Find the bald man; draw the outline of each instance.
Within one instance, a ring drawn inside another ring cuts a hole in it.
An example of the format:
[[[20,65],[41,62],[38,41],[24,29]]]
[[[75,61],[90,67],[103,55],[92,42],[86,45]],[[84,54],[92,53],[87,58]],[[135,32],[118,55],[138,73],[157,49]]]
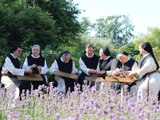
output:
[[[114,74],[116,74],[120,72],[121,71],[134,71],[138,68],[138,64],[137,63],[134,59],[130,58],[128,53],[126,51],[122,51],[118,53],[117,57],[121,64],[122,65],[118,67],[120,68],[116,70]],[[115,83],[115,89],[118,90],[121,88],[121,83]],[[129,90],[130,92],[130,88],[132,85],[131,83],[129,86],[128,84]]]

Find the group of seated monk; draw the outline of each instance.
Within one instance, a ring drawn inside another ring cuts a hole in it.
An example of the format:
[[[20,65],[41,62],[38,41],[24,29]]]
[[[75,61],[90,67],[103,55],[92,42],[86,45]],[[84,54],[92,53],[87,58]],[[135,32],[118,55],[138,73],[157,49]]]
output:
[[[31,86],[33,86],[33,90],[38,88],[39,85],[48,84],[48,80],[45,74],[47,73],[55,75],[55,79],[58,84],[57,89],[58,93],[65,93],[74,91],[74,87],[77,82],[80,86],[80,91],[83,91],[84,80],[90,80],[89,77],[92,78],[100,77],[105,81],[97,82],[96,83],[96,79],[87,82],[90,87],[95,86],[97,87],[102,86],[102,82],[111,81],[111,89],[119,90],[124,84],[128,85],[128,91],[130,92],[130,96],[135,96],[142,99],[148,98],[152,101],[156,99],[160,88],[160,73],[156,72],[159,68],[159,66],[152,51],[152,47],[149,42],[144,42],[139,45],[139,51],[142,56],[141,61],[137,62],[133,59],[129,57],[129,55],[126,51],[122,51],[117,54],[117,59],[111,56],[110,52],[108,48],[101,48],[98,56],[94,52],[94,47],[91,43],[86,45],[85,51],[79,60],[80,72],[76,67],[74,62],[71,58],[71,53],[68,51],[63,51],[59,57],[53,62],[50,68],[47,67],[47,62],[41,54],[40,45],[33,45],[31,48],[31,55],[27,56],[24,62],[22,69],[20,68],[20,64],[18,59],[22,52],[22,47],[19,45],[15,45],[10,52],[5,58],[2,63],[1,80],[8,92],[9,91],[14,91],[15,93],[14,98],[14,102],[18,98],[24,88],[26,90],[31,90]],[[37,80],[20,80],[21,78],[17,76],[23,76],[27,75],[30,76],[33,74],[38,74],[42,77]]]

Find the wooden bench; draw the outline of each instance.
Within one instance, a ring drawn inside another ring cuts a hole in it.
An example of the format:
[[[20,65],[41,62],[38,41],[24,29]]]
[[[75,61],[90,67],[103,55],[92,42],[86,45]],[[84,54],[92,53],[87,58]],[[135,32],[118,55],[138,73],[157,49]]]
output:
[[[53,71],[53,74],[59,76],[69,78],[76,80],[78,79],[79,75],[77,75],[69,73],[59,71],[55,71],[54,73]]]

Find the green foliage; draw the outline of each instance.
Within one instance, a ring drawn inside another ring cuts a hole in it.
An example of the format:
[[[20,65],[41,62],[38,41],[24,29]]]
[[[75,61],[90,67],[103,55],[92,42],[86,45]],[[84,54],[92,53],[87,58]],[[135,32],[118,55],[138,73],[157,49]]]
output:
[[[80,24],[81,28],[82,32],[81,30],[82,34],[89,35],[93,29],[93,25],[87,17],[83,17],[81,20]]]
[[[160,53],[160,29],[155,27],[156,28],[148,28],[148,30],[147,34],[142,35],[134,40],[135,46],[138,50],[138,48],[139,44],[144,41],[147,41],[151,43],[154,53],[155,56],[159,63],[160,63],[160,55],[159,57]]]
[[[96,37],[83,35],[81,38],[82,39],[82,43],[87,44],[88,43],[92,43],[95,47],[96,45],[97,50],[98,49],[105,47],[110,47],[108,46],[112,47],[114,46],[110,46],[111,41],[109,40],[104,40],[100,38]]]
[[[128,52],[126,53],[130,53],[128,54],[133,58],[138,61],[140,58],[139,51],[134,42],[129,42],[129,43],[123,46],[118,49],[119,51],[123,51],[121,50]]]
[[[7,119],[5,113],[4,109],[1,108],[0,111],[0,120],[6,120]]]
[[[29,50],[31,45],[36,43],[40,45],[47,58],[49,57],[49,64],[56,56],[57,52],[56,51],[60,48],[61,44],[63,46],[71,46],[73,45],[78,46],[77,42],[79,39],[78,35],[81,29],[78,20],[77,22],[77,17],[80,12],[76,7],[77,5],[73,4],[73,0],[17,0],[0,0],[0,38],[1,42],[0,47],[0,55],[4,55],[9,50],[13,43],[17,42],[21,43],[24,49],[24,53],[22,57],[24,58],[23,56],[27,55],[27,53]],[[54,51],[54,56],[50,54],[50,51],[47,49],[51,49],[51,51]],[[49,52],[49,56],[48,53],[46,52]]]
[[[85,45],[88,43],[92,43],[94,45],[95,49],[95,52],[98,56],[100,48],[107,48],[105,47],[109,48],[112,55],[115,56],[116,52],[116,50],[114,48],[113,43],[112,45],[111,40],[106,40],[96,37],[88,36],[84,35],[81,37],[81,41],[84,47],[84,51],[85,49]]]
[[[47,60],[47,64],[49,68],[50,67],[54,60],[58,58],[59,57],[59,53],[53,49],[55,48],[52,47],[52,45],[47,45],[43,51],[42,52],[42,56]]]
[[[0,32],[1,36],[0,39],[7,42],[3,42],[3,43],[4,44],[0,47],[7,51],[9,46],[12,46],[12,44],[18,42],[22,44],[24,46],[29,46],[32,44],[37,43],[41,45],[43,47],[42,48],[48,44],[49,43],[53,45],[54,48],[55,44],[52,44],[56,42],[57,42],[55,38],[56,38],[55,22],[52,19],[48,13],[41,10],[40,8],[36,7],[32,8],[34,7],[27,6],[25,3],[16,3],[16,2],[11,5],[8,5],[4,6],[4,4],[1,4],[0,12],[2,13],[1,16],[1,22],[0,20],[1,27]],[[7,46],[8,46],[8,47],[4,48],[3,45]]]
[[[55,23],[57,35],[57,39],[59,40],[59,43],[63,44],[70,45],[73,43],[71,42],[76,42],[76,35],[78,35],[81,29],[79,23],[77,19],[78,15],[80,12],[77,8],[75,4],[74,4],[72,0],[25,0],[32,6],[37,6],[43,9],[43,10],[48,12],[56,22]],[[58,48],[58,45],[57,46]]]
[[[97,19],[96,23],[95,24],[95,31],[97,32],[96,35],[98,37],[105,39],[110,39],[115,48],[118,48],[128,43],[128,41],[130,41],[133,37],[133,33],[132,33],[134,29],[133,25],[132,25],[130,20],[129,20],[128,16],[122,15],[118,15],[120,16],[109,16],[106,18]]]
[[[72,59],[75,61],[77,69],[78,67],[79,69],[79,64],[78,66],[79,62],[79,58],[82,54],[84,51],[84,47],[82,46],[84,46],[80,39],[81,38],[75,38],[78,40],[75,42],[70,43],[73,45],[67,45],[63,44],[56,49],[58,55],[57,58],[59,56],[61,52],[66,50],[70,52],[71,52]]]
[[[8,44],[9,38],[9,37],[11,33],[9,33],[8,29],[7,31],[9,24],[10,23],[11,23],[13,19],[12,14],[13,16],[13,13],[11,9],[12,8],[9,8],[0,3],[0,42],[1,40],[0,49],[0,54],[2,54],[5,50],[6,49],[1,49],[4,48],[5,45],[7,50],[8,46],[6,45]]]
[[[39,44],[42,48],[44,56],[45,58],[46,56],[49,66],[53,60],[53,59],[57,58],[59,52],[57,52],[61,46],[70,46],[75,45],[74,47],[78,46],[77,41],[79,40],[78,36],[77,36],[80,30],[80,26],[78,21],[76,20],[77,16],[80,12],[76,7],[71,0],[68,1],[64,0],[0,0],[0,38],[1,42],[0,47],[0,55],[5,55],[7,50],[7,52],[8,52],[11,46],[16,42],[21,43],[24,49],[24,53],[22,57],[21,58],[22,64],[30,49],[30,46],[34,44]],[[0,61],[2,61],[3,57],[4,56],[0,56]]]

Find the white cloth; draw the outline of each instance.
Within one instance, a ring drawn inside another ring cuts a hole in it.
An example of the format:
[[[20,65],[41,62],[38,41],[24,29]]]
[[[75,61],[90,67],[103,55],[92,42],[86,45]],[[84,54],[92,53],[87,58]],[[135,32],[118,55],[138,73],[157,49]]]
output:
[[[58,94],[60,92],[65,93],[66,85],[65,87],[65,82],[63,78],[59,76],[55,75],[55,80],[57,81],[58,85]],[[56,60],[52,63],[52,64],[50,68],[49,69],[49,73],[52,74],[53,74],[54,71],[59,71],[58,64]],[[78,70],[75,65],[74,61],[73,60],[72,69],[72,73],[74,73],[78,72]]]
[[[131,70],[132,71],[136,71],[138,67],[138,66],[137,62],[135,62],[132,67]]]
[[[158,96],[157,98],[158,93],[160,90],[160,74],[158,73],[154,73],[146,77],[145,81],[139,86],[137,98],[139,99],[137,100],[141,99],[145,99],[147,98],[147,94],[146,89],[147,89],[147,85],[149,85],[149,94],[148,98],[149,96],[149,101],[154,102],[152,101],[157,100]]]
[[[108,71],[106,71],[107,76],[108,75],[112,74],[115,69],[116,71],[117,65],[117,60],[115,58],[111,60],[111,69]],[[106,58],[109,59],[109,58],[110,57]]]
[[[12,97],[13,102],[17,100],[19,98],[19,94],[20,92],[18,87],[20,86],[21,82],[22,81],[20,81],[15,78],[11,78],[8,76],[2,76],[1,79],[2,84],[4,84],[5,88],[6,88],[8,93],[6,94],[10,96],[11,99]],[[10,57],[6,57],[5,60],[4,65],[2,67],[2,74],[7,74],[9,72],[13,74],[14,75],[18,75],[23,76],[24,74],[24,70],[22,69],[15,68],[13,64],[9,58]],[[12,53],[11,55],[14,57]]]
[[[62,77],[56,76],[55,75],[55,80],[56,80],[58,85],[57,90],[58,88],[58,93],[65,93],[66,88],[64,79]]]
[[[2,74],[8,73],[9,72],[13,74],[13,75],[17,75],[22,76],[24,75],[24,71],[26,70],[22,69],[15,68],[12,62],[9,58],[10,57],[6,57],[4,64],[2,67]],[[13,55],[12,54],[12,56],[13,56]]]
[[[137,74],[138,74],[140,78],[147,73],[149,73],[155,70],[156,70],[156,64],[153,58],[151,57],[147,58],[147,59],[145,63],[142,68],[138,69],[137,70]],[[149,55],[148,53],[146,56]],[[144,55],[143,57],[145,57]]]
[[[20,94],[19,87],[20,84],[19,83],[15,84],[16,83],[12,81],[16,80],[15,81],[17,80],[13,78],[12,79],[7,76],[2,76],[2,82],[7,90],[7,96],[8,94],[7,98],[8,96],[11,101],[12,99],[14,103],[19,97],[19,92]]]
[[[146,89],[149,82],[149,101],[154,101],[157,97],[158,93],[160,89],[160,74],[158,73],[154,73],[150,75],[145,78],[145,79],[139,87],[138,90],[138,92],[137,97],[139,101],[139,99],[143,99],[147,98],[147,94]],[[152,72],[156,70],[156,64],[153,58],[151,57],[149,57],[146,61],[142,68],[137,69],[137,72],[140,77],[141,77],[147,73],[148,73]],[[147,57],[145,56],[150,55],[148,54],[142,57]]]
[[[117,68],[117,61],[114,57],[111,61],[111,68],[109,69],[114,70]],[[111,56],[109,56],[105,59],[103,60],[108,60]]]

